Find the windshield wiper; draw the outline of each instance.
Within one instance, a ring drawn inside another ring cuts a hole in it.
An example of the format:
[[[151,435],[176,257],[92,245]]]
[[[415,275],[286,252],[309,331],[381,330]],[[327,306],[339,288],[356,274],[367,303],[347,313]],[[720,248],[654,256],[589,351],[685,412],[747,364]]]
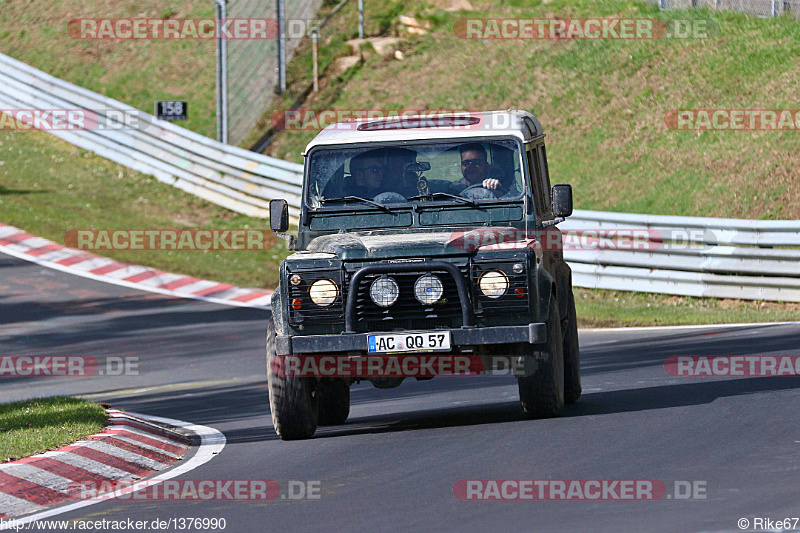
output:
[[[433,199],[438,197],[442,197],[451,198],[460,201],[469,205],[473,207],[479,207],[477,203],[471,200],[458,196],[444,192],[433,192],[428,194],[409,197],[408,200]]]
[[[391,209],[383,205],[368,199],[356,196],[347,196],[339,198],[327,199],[322,201],[323,204],[328,203],[345,203],[353,201],[359,201],[373,206],[378,208],[387,213],[392,213]]]

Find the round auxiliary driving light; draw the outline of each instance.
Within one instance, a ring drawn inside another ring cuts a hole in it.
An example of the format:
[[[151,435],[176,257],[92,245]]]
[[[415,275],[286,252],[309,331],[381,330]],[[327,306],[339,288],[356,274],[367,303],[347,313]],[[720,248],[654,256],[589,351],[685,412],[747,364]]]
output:
[[[505,294],[509,285],[508,279],[504,273],[498,270],[488,270],[481,275],[479,281],[479,288],[484,295],[491,298],[498,298]]]
[[[442,282],[437,276],[430,274],[426,274],[417,279],[414,286],[414,291],[416,299],[421,303],[427,305],[434,304],[440,300],[444,292]]]
[[[329,279],[319,279],[310,284],[309,290],[309,295],[313,303],[319,306],[324,307],[330,306],[335,301],[339,294],[339,290],[335,283]]]
[[[386,276],[378,278],[370,285],[370,296],[375,304],[382,307],[388,307],[394,304],[397,300],[399,296],[399,287],[394,279]]]

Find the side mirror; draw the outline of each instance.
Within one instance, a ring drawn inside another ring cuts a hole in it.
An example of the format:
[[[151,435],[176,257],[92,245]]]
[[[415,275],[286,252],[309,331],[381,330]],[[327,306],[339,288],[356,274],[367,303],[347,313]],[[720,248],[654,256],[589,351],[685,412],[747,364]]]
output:
[[[569,217],[573,212],[573,206],[572,189],[571,185],[565,184],[560,184],[552,186],[552,206],[553,212],[556,217],[563,218]]]
[[[270,216],[270,227],[273,232],[278,233],[285,233],[289,228],[289,221],[288,202],[284,199],[274,199],[269,202]]]

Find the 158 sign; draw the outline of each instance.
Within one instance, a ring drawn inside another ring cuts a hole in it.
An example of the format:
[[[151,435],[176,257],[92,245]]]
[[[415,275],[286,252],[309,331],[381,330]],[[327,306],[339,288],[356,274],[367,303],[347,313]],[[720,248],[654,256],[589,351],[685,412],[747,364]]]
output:
[[[188,119],[188,103],[185,101],[157,101],[156,106],[155,113],[158,119],[171,121],[186,120]]]

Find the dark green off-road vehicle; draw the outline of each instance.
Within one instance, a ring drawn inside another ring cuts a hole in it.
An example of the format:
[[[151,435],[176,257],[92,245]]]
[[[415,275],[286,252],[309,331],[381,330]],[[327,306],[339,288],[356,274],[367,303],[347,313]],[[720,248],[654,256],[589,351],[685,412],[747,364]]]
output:
[[[273,316],[268,325],[267,352],[270,409],[275,430],[283,440],[309,438],[319,425],[343,424],[349,415],[351,384],[365,379],[381,389],[397,386],[406,378],[427,379],[430,375],[363,372],[353,361],[378,357],[396,362],[426,354],[479,360],[481,373],[507,369],[517,375],[522,410],[532,418],[553,417],[581,395],[578,337],[570,269],[563,259],[557,224],[572,213],[572,191],[569,185],[550,186],[543,131],[538,120],[526,111],[506,111],[353,121],[327,127],[306,147],[303,191],[299,210],[290,211],[286,200],[271,201],[271,229],[289,240],[296,252],[280,264],[280,284],[272,299]],[[349,363],[329,373],[304,364],[328,357]],[[298,222],[298,236],[286,236],[292,215]],[[313,368],[318,371],[286,371]]]

